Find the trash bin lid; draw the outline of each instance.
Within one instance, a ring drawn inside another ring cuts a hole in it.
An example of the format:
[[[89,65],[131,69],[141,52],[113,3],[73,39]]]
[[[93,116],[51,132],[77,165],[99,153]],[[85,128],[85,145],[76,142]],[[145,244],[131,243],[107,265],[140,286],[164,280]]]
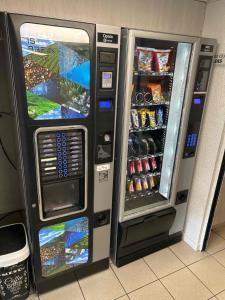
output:
[[[29,249],[24,225],[20,223],[15,223],[17,224],[12,224],[1,227],[0,228],[0,267],[4,267],[15,264],[26,259],[29,255]]]

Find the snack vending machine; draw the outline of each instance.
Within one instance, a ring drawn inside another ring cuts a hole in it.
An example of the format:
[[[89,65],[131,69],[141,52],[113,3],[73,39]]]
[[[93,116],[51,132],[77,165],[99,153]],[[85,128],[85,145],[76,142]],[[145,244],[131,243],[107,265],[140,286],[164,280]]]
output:
[[[11,100],[15,116],[16,133],[18,137],[18,168],[22,182],[21,188],[25,202],[26,214],[31,252],[31,258],[35,288],[40,293],[75,279],[75,274],[80,277],[92,272],[108,267],[109,261],[113,172],[114,134],[115,114],[117,95],[117,76],[120,36],[120,29],[112,26],[89,24],[22,15],[1,13],[0,17],[1,35],[1,65],[8,80],[6,84],[0,82],[2,90],[8,89],[9,93],[5,101]]]
[[[122,29],[119,95],[117,121],[117,126],[114,183],[114,195],[113,200],[114,210],[112,241],[112,260],[118,267],[133,260],[181,240],[185,217],[190,186],[194,168],[197,143],[199,136],[202,116],[212,64],[212,59],[215,52],[215,41],[213,40],[163,34],[134,30]]]

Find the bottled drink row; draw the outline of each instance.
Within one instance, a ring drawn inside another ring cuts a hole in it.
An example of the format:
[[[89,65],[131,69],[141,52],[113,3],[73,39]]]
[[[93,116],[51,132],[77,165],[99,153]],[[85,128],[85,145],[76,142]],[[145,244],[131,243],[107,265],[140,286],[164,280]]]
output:
[[[148,158],[146,157],[142,159],[137,159],[128,161],[128,174],[131,176],[137,174],[152,172],[157,171],[155,170],[159,169],[159,161],[157,164],[157,159],[154,157]]]
[[[143,128],[144,129],[149,127],[153,129],[159,128],[163,126],[164,124],[164,109],[160,106],[159,108],[153,109],[142,108],[140,109],[131,109],[130,114],[130,129],[139,129]]]
[[[157,175],[146,174],[142,174],[138,176],[134,176],[131,178],[127,177],[127,194],[130,196],[136,192],[150,192],[157,191],[159,179]]]

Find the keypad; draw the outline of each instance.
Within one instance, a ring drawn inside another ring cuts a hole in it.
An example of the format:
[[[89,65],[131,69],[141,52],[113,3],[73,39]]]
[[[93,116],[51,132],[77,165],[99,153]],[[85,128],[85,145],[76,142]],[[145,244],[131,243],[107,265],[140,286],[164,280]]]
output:
[[[195,147],[197,142],[197,133],[191,133],[193,134],[188,134],[187,141],[187,145],[186,143],[187,147]]]

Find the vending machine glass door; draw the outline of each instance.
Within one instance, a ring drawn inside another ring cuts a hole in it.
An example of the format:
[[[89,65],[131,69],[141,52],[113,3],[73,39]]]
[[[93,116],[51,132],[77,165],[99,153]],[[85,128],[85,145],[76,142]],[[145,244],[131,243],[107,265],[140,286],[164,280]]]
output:
[[[189,65],[192,48],[192,44],[183,42],[164,40],[158,40],[143,38],[136,36],[134,40],[133,63],[133,68],[130,97],[130,109],[128,146],[127,155],[126,189],[125,198],[124,213],[125,217],[158,207],[170,204],[170,193],[179,132],[182,111]]]

